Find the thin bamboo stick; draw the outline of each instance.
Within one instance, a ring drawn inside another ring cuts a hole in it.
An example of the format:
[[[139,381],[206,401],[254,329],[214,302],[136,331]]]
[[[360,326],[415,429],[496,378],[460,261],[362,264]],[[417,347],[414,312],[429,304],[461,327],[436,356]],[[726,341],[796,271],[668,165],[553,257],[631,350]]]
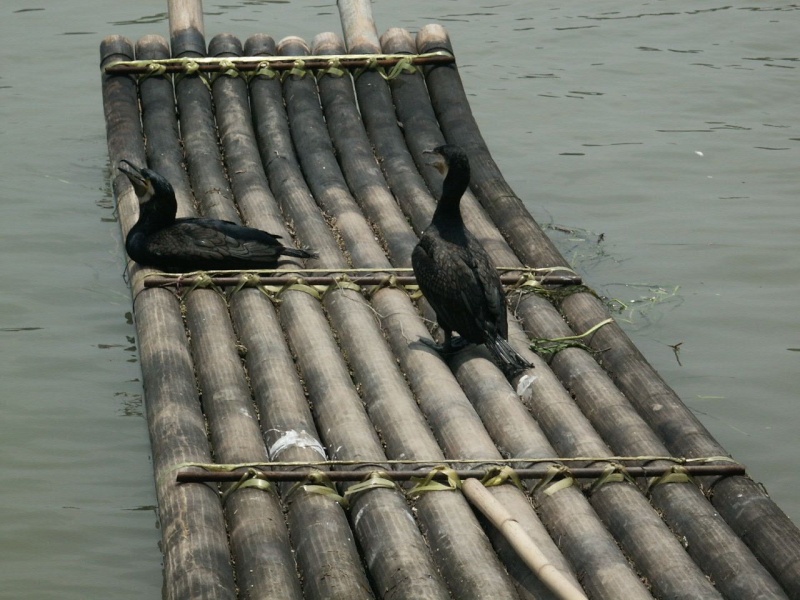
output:
[[[190,482],[226,482],[237,481],[251,469],[258,471],[258,478],[268,481],[287,482],[306,481],[318,468],[291,471],[271,470],[261,467],[253,467],[230,471],[207,471],[194,467],[189,467],[176,473],[176,481],[183,483]],[[433,481],[447,481],[451,474],[461,479],[472,478],[482,479],[496,472],[496,469],[478,469],[474,470],[456,469],[449,471],[428,471],[423,467],[413,470],[401,470],[397,469],[387,472],[386,477],[394,481],[407,481],[429,475]],[[727,465],[686,465],[681,468],[688,474],[694,476],[705,476],[716,475],[727,476],[739,475],[745,472],[745,466],[734,464]],[[661,466],[629,466],[624,469],[625,473],[633,478],[644,478],[658,477],[670,472],[671,467]],[[566,467],[564,475],[577,479],[597,479],[606,474],[606,466],[595,467]],[[331,481],[357,481],[364,478],[364,471],[348,470],[328,471],[326,475]],[[550,475],[548,468],[513,468],[519,479],[541,479]],[[446,459],[434,461],[432,456],[431,466],[447,463]],[[311,459],[320,459],[318,454]]]
[[[227,547],[225,527],[217,493],[207,486],[175,486],[169,475],[176,465],[197,460],[211,460],[203,417],[199,409],[191,360],[184,334],[180,308],[175,298],[167,291],[137,297],[134,306],[145,397],[148,426],[152,445],[164,558],[164,598],[234,598],[234,579]],[[105,75],[102,81],[110,160],[115,166],[122,157],[143,164],[145,156],[135,83],[127,76]],[[120,221],[124,234],[135,222],[138,202],[128,181],[121,174],[114,178],[114,189],[118,200]],[[129,61],[133,56],[133,49],[127,40],[117,35],[104,39],[101,48],[101,63],[106,65],[121,58]],[[133,267],[131,274],[135,279],[139,270]]]
[[[152,74],[152,66],[156,65],[165,73],[185,73],[189,68],[204,73],[213,73],[226,72],[233,68],[242,72],[255,72],[266,66],[275,71],[285,71],[298,69],[317,70],[334,67],[354,70],[358,69],[378,67],[393,67],[401,61],[415,65],[448,64],[454,62],[454,58],[446,53],[433,53],[429,55],[400,56],[384,55],[372,57],[340,55],[325,57],[314,56],[280,57],[272,57],[262,56],[235,58],[225,61],[209,58],[142,59],[130,63],[124,62],[111,65],[104,70],[109,74]]]
[[[557,598],[565,600],[576,600],[587,599],[582,590],[560,572],[556,566],[549,562],[547,557],[527,534],[510,512],[487,491],[483,484],[475,479],[469,479],[464,482],[463,490],[465,494],[472,504],[482,512],[496,528],[503,532],[514,548],[536,575],[541,580],[555,593]]]

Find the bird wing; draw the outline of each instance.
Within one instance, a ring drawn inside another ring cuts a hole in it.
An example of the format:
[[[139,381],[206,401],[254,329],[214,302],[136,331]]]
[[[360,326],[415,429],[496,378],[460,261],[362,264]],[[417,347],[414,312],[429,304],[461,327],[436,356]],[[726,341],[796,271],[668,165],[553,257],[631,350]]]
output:
[[[253,261],[277,259],[282,245],[277,236],[258,230],[242,226],[231,222],[206,219],[177,219],[175,224],[156,233],[149,240],[149,248],[153,254],[165,258],[178,256],[187,261],[222,260],[234,258]]]
[[[434,310],[441,325],[457,332],[469,341],[480,343],[485,338],[484,323],[487,318],[491,318],[483,287],[480,282],[478,273],[482,271],[480,260],[476,262],[464,248],[423,234],[419,244],[415,248],[412,254],[412,264],[421,290]]]

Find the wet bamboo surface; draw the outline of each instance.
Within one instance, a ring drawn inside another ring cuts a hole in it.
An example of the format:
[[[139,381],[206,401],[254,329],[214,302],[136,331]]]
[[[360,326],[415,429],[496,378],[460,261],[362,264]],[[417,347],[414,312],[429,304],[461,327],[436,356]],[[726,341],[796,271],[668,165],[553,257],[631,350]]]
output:
[[[147,286],[152,270],[129,264],[163,539],[166,598],[561,598],[580,588],[590,598],[800,598],[800,533],[757,484],[744,475],[701,475],[668,479],[622,477],[613,456],[723,458],[727,455],[612,321],[584,340],[597,354],[572,346],[542,359],[528,348],[531,339],[579,335],[610,317],[602,302],[586,288],[574,286],[555,303],[529,286],[509,294],[511,344],[536,366],[508,381],[482,348],[467,348],[445,361],[417,340],[437,337],[430,309],[389,278],[393,268],[409,267],[411,250],[432,216],[442,177],[425,161],[424,151],[448,141],[466,148],[473,168],[471,186],[461,206],[466,221],[498,265],[506,267],[569,267],[501,176],[471,114],[455,63],[409,68],[387,81],[380,72],[297,71],[281,76],[200,75],[102,75],[110,159],[149,165],[169,178],[177,192],[180,216],[200,214],[259,227],[319,253],[318,260],[283,259],[278,274],[288,283],[304,277],[302,268],[325,269],[324,276],[369,268],[366,282],[314,280],[318,288],[287,284],[279,292],[222,278],[213,286]],[[311,41],[258,34],[243,42],[228,33],[206,42],[198,2],[170,1],[170,40],[148,35],[135,44],[113,35],[101,44],[101,63],[174,57],[308,56],[454,51],[443,28],[425,26],[415,36],[396,28],[379,37],[366,2],[339,2],[344,38],[325,32]],[[486,486],[491,509],[478,510],[460,490],[411,492],[414,482],[393,484],[379,472],[414,469],[423,477],[435,466],[451,461],[457,469],[483,471],[505,458],[543,459],[557,457],[592,457],[575,466],[608,467],[609,479],[577,480],[562,472],[550,482],[535,478]],[[291,463],[278,468],[292,470],[329,458],[309,481],[175,483],[176,471],[189,463]],[[137,219],[137,200],[125,176],[114,174],[122,232]],[[524,548],[532,548],[564,587],[535,574]],[[360,471],[372,484],[324,476],[330,471]],[[513,518],[513,534],[495,518]],[[673,462],[642,460],[639,464],[666,467]],[[565,288],[555,279],[542,288]]]

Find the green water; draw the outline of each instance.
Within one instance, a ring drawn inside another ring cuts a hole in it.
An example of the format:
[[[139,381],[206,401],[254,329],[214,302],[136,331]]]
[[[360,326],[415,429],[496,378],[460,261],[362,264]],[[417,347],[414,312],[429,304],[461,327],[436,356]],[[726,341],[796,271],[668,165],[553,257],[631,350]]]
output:
[[[620,314],[637,345],[718,439],[767,489],[790,516],[800,519],[800,487],[796,470],[800,344],[800,265],[797,92],[799,14],[796,6],[775,2],[720,4],[688,2],[513,2],[377,0],[373,5],[379,29],[439,22],[450,30],[475,115],[502,171],[542,225],[553,226],[553,238],[597,290],[619,300]],[[41,1],[5,0],[0,7],[0,143],[2,294],[0,321],[3,492],[0,496],[0,597],[41,599],[158,598],[161,585],[161,562],[152,475],[128,289],[122,279],[124,260],[110,192],[97,49],[105,34],[167,34],[166,2]],[[254,32],[311,37],[320,31],[340,31],[335,3],[326,2],[205,2],[207,35],[230,30],[243,38]]]

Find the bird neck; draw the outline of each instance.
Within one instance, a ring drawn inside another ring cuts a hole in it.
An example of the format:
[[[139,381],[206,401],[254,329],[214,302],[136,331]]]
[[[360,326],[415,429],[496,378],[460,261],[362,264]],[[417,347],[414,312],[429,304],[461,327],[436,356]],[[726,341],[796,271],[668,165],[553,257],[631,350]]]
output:
[[[434,214],[434,220],[446,219],[451,220],[456,219],[461,222],[460,204],[461,199],[467,188],[469,183],[469,171],[464,172],[463,169],[453,169],[451,168],[444,179],[441,196]]]
[[[175,218],[177,213],[177,201],[174,194],[152,198],[139,204],[139,218],[138,223],[145,225],[149,228],[160,228],[168,226],[175,222]]]

